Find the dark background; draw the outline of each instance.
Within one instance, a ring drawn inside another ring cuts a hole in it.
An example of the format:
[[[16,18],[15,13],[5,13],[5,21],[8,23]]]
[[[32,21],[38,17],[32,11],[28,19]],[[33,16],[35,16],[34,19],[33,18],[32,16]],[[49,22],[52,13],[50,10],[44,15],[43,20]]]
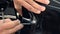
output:
[[[40,14],[38,16],[37,14],[34,14],[36,17],[37,18],[37,25],[36,25],[36,29],[34,34],[60,34],[60,9],[58,10],[57,9],[53,9],[48,7],[47,9],[45,10],[45,12],[43,12]],[[9,4],[9,7],[7,7],[7,9],[5,10],[5,14],[9,14],[9,15],[15,15],[15,11],[12,3]],[[31,31],[31,28],[30,27],[31,25],[27,26],[25,25],[25,27],[21,30],[21,34],[31,34],[32,31]],[[52,2],[49,5],[55,6],[55,7],[59,7],[60,8],[60,4],[57,3],[52,0],[50,0]],[[28,18],[30,16],[26,17],[27,16],[27,10],[24,7],[23,10],[25,14],[24,14],[25,15],[24,17]],[[56,0],[60,2],[60,0]],[[32,33],[33,34],[33,33]]]

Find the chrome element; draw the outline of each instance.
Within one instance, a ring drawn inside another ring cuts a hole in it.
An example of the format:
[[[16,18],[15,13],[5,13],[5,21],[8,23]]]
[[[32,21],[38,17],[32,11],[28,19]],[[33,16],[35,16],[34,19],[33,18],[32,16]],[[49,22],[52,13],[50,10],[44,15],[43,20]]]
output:
[[[4,18],[11,18],[16,19],[16,16],[10,15],[5,15],[4,14]],[[1,17],[3,17],[3,16],[0,16]]]
[[[60,9],[60,8],[55,6],[50,5],[46,5],[52,8]]]
[[[1,8],[1,11],[3,23],[5,22],[4,17],[4,10],[3,12],[4,8]]]
[[[30,22],[31,23],[21,23],[25,25],[36,24],[37,22],[37,20],[33,13],[29,13],[30,17],[30,19],[22,17],[23,20]]]
[[[60,2],[57,0],[52,0],[55,2],[59,4],[60,4]]]

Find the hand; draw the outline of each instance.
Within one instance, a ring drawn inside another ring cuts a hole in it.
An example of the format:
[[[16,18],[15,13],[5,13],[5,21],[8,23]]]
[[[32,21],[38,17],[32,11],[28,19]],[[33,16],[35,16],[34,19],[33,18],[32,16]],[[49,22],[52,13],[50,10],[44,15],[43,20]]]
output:
[[[40,14],[42,10],[43,11],[47,8],[43,6],[38,4],[32,0],[12,0],[14,1],[14,5],[16,9],[20,14],[20,16],[22,12],[21,7],[22,6],[23,6],[28,10],[34,13]],[[35,0],[35,1],[49,5],[48,4],[51,2],[48,0]]]
[[[23,25],[21,24],[20,24],[19,20],[12,21],[9,19],[5,19],[5,22],[3,24],[3,20],[0,20],[0,34],[10,34],[14,33],[19,30],[22,29]]]

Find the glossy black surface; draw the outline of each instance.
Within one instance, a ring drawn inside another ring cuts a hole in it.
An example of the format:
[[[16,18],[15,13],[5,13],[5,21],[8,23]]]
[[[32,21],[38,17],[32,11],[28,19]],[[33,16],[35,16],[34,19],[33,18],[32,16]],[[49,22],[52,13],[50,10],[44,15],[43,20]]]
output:
[[[51,3],[48,5],[51,5],[53,7],[51,7],[47,6],[47,10],[46,8],[45,12],[43,12],[40,14],[39,15],[35,14],[33,15],[35,16],[37,21],[37,25],[35,26],[34,24],[35,28],[35,32],[33,33],[32,33],[31,26],[32,25],[25,25],[25,27],[21,30],[20,30],[20,34],[56,34],[60,34],[60,9],[59,8],[60,8],[60,4],[56,3],[55,1],[51,0]],[[8,14],[15,15],[14,10],[15,9],[10,7],[12,6],[9,7],[5,10],[7,15],[7,12]],[[24,15],[23,17],[28,18],[30,18],[29,13],[28,15],[28,10],[25,9],[27,8],[22,8],[24,12],[23,11]],[[57,7],[58,7],[58,9],[56,8],[54,8]],[[56,0],[59,1],[60,1],[60,0]],[[18,34],[19,34],[19,33],[15,33]],[[20,17],[19,19],[21,19]],[[53,6],[56,6],[54,7]],[[8,12],[8,11],[9,11],[10,12]],[[33,29],[33,31],[34,31],[34,30]]]

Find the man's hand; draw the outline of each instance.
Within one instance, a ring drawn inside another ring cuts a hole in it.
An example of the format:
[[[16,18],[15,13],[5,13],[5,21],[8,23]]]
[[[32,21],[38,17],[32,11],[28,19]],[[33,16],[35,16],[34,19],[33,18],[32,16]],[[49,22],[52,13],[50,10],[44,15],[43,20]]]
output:
[[[5,19],[5,23],[3,23],[3,20],[0,20],[0,34],[10,34],[14,33],[19,30],[22,29],[23,25],[21,24],[20,24],[19,20],[12,21],[9,19]]]
[[[28,10],[34,13],[40,14],[42,10],[43,11],[47,8],[43,6],[38,4],[32,0],[12,0],[14,1],[14,5],[16,9],[20,14],[21,16],[22,11],[21,10],[21,6],[23,6]],[[49,5],[48,4],[51,2],[48,0],[35,0],[35,1]]]

